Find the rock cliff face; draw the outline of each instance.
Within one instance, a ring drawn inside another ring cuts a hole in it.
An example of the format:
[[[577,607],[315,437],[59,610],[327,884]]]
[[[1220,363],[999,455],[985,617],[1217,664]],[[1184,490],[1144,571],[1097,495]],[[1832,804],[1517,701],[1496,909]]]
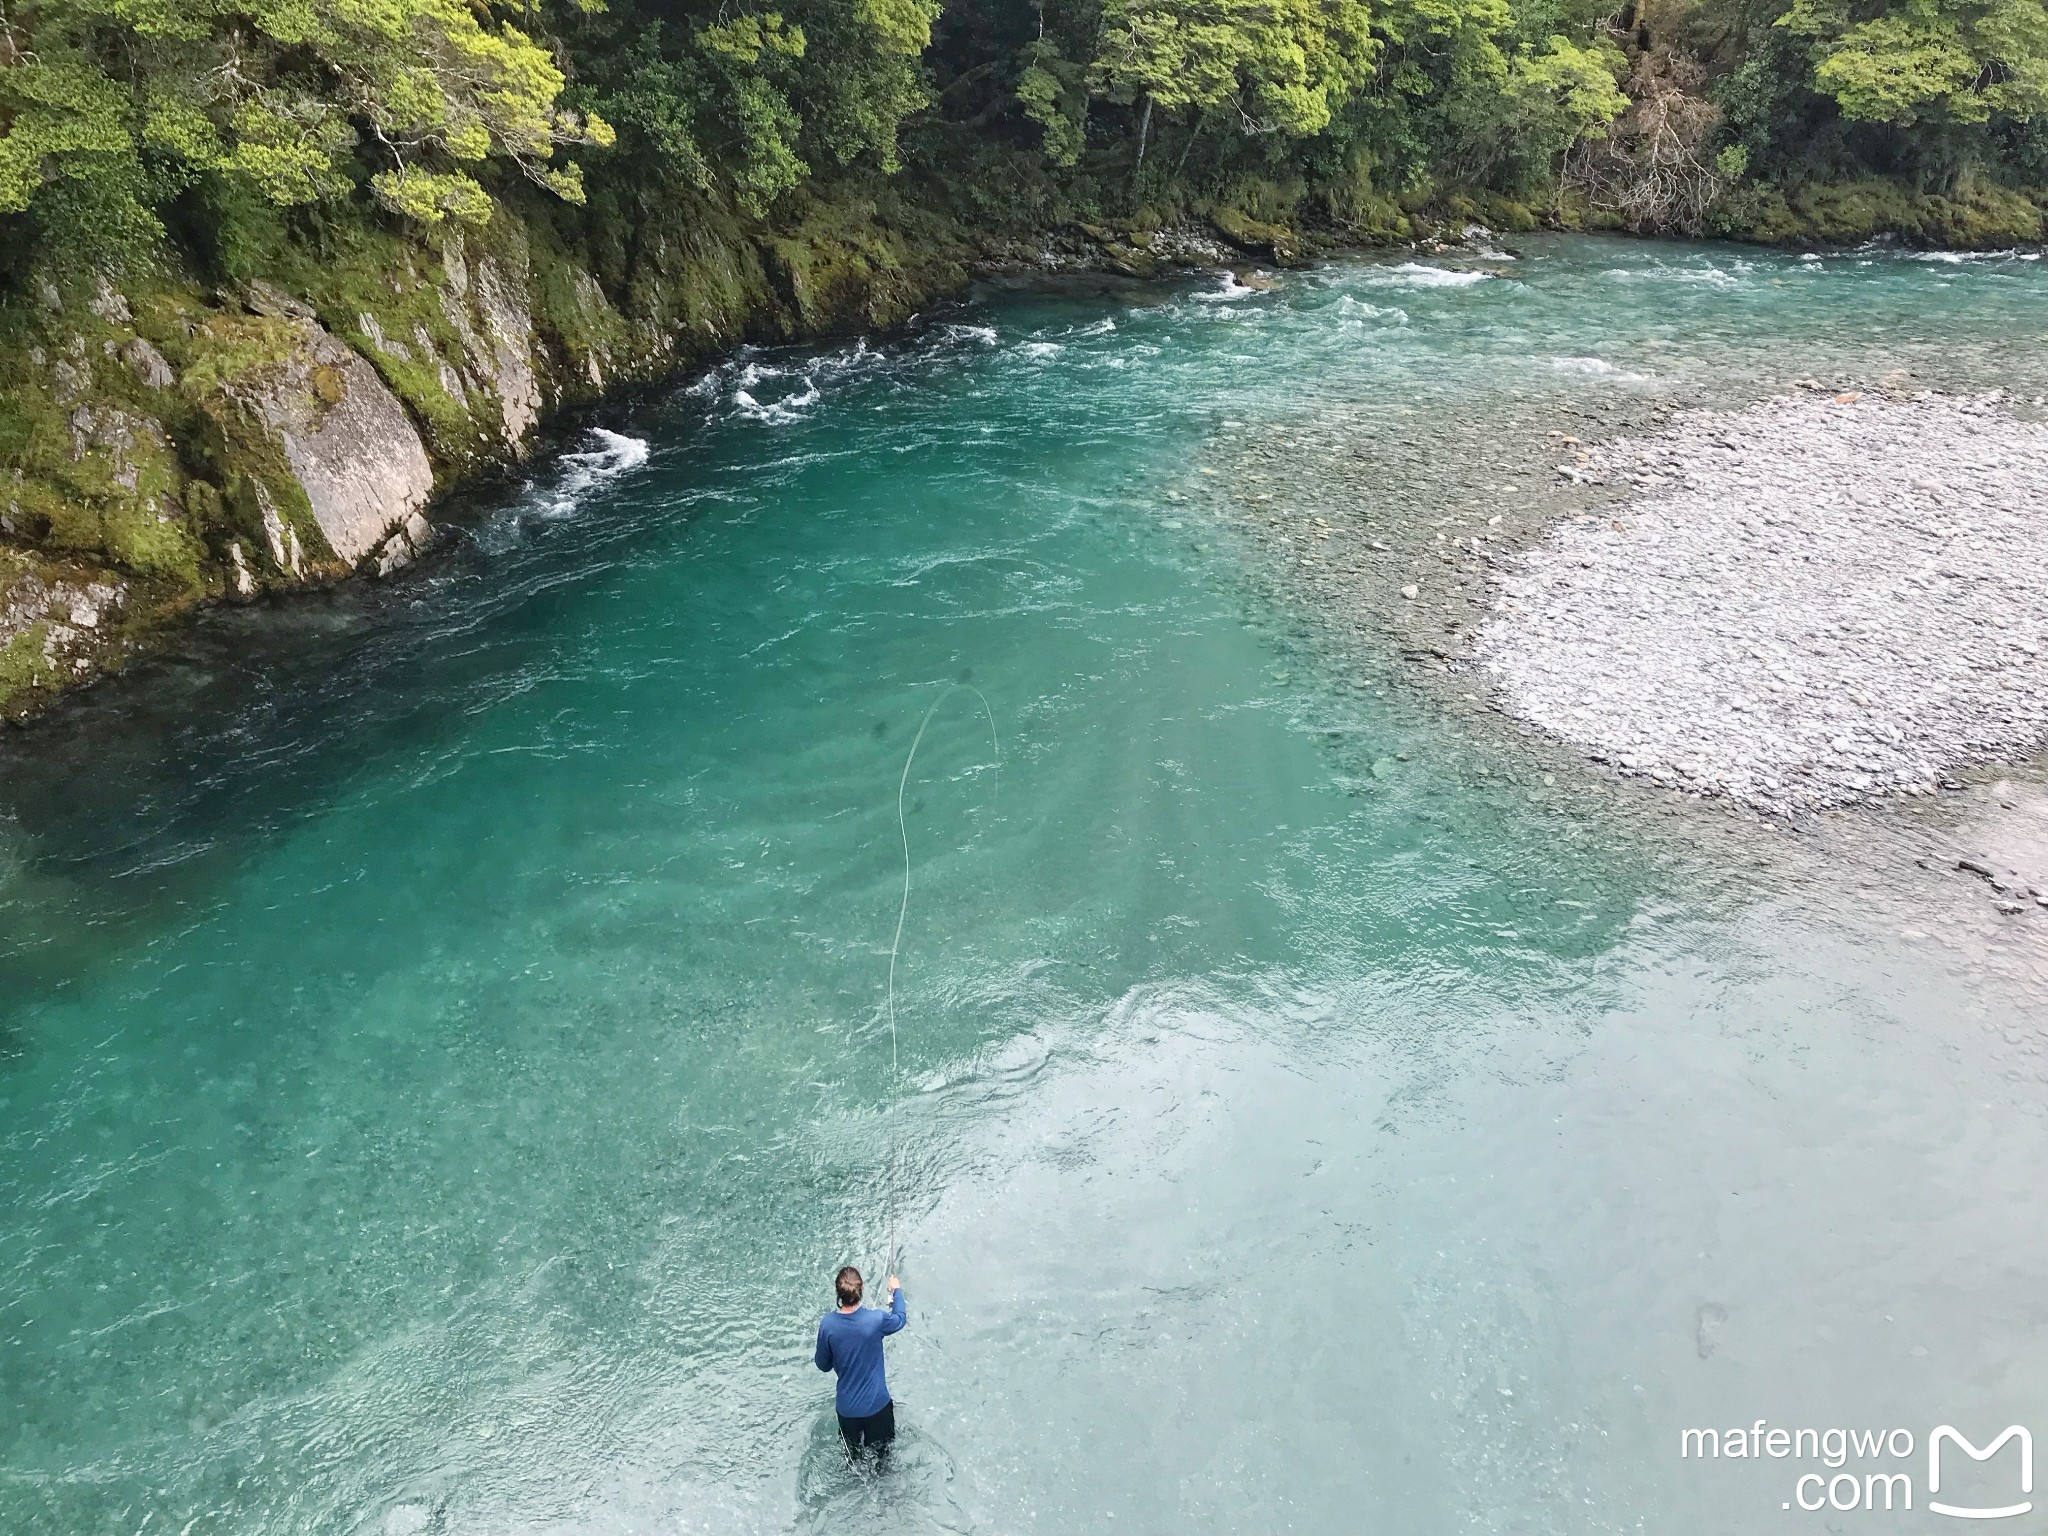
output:
[[[433,542],[433,496],[481,468],[523,456],[546,416],[746,339],[769,341],[893,322],[965,277],[957,243],[921,230],[914,241],[866,208],[831,207],[772,232],[702,208],[666,214],[578,233],[502,211],[487,231],[432,242],[365,227],[318,260],[285,252],[264,275],[217,287],[180,273],[49,281],[0,308],[0,382],[0,715],[23,719],[46,700],[136,652],[169,617],[204,602],[244,600],[355,575],[388,576]]]
[[[267,285],[258,285],[251,302],[289,327],[284,354],[225,387],[214,409],[220,418],[239,411],[244,429],[271,440],[319,533],[312,557],[279,506],[277,487],[251,481],[272,573],[299,582],[322,570],[344,575],[375,555],[380,572],[397,568],[425,539],[427,526],[422,512],[434,488],[433,468],[418,429],[372,365],[322,327],[310,309]],[[234,584],[243,596],[254,590],[254,579],[240,541],[230,542]]]
[[[331,551],[345,565],[352,567],[386,544],[390,536],[416,524],[433,488],[433,471],[422,440],[400,404],[369,364],[321,330],[309,327],[305,346],[294,355],[280,387],[265,402],[265,417],[279,437],[288,464]],[[274,564],[293,575],[302,568],[278,543],[292,535],[272,513],[265,520]],[[329,404],[308,374],[319,367],[332,367],[339,377],[338,398]]]

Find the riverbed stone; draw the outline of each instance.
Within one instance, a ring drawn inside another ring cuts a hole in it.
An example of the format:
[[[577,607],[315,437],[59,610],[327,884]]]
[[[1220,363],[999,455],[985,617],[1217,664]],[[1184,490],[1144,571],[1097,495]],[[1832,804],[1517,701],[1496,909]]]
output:
[[[2013,757],[2048,739],[2048,671],[2038,654],[2048,631],[2048,425],[2014,416],[2001,398],[1851,390],[1776,398],[1738,411],[1694,411],[1655,436],[1620,439],[1559,472],[1594,483],[1637,487],[1611,518],[1568,518],[1520,562],[1494,576],[1494,610],[1477,647],[1509,711],[1636,775],[1669,778],[1672,764],[1702,791],[1783,816],[1930,788],[1948,765]]]

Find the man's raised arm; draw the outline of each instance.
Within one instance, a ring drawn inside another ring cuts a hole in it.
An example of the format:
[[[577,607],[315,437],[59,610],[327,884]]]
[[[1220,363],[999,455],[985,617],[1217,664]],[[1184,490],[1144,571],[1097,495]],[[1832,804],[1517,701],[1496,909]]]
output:
[[[883,1320],[881,1332],[885,1335],[892,1334],[907,1326],[907,1316],[905,1295],[896,1277],[892,1275],[888,1281],[891,1294],[891,1305],[889,1315]]]

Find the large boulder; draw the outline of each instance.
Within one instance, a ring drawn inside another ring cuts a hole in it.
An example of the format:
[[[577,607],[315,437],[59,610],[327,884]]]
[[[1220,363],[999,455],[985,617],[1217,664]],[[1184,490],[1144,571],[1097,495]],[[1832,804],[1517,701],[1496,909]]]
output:
[[[434,473],[422,437],[404,407],[369,362],[326,330],[305,305],[258,284],[249,297],[267,344],[254,350],[257,361],[222,380],[211,412],[222,426],[230,488],[245,494],[274,566],[288,579],[352,571],[375,557],[380,570],[393,568],[392,543],[400,542],[406,559],[425,534],[423,510],[434,488]],[[310,518],[311,530],[296,526]]]

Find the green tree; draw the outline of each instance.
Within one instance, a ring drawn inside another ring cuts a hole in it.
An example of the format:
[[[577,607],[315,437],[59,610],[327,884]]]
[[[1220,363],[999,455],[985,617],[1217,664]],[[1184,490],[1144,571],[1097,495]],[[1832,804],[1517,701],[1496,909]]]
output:
[[[789,10],[812,42],[794,95],[804,125],[807,157],[822,166],[842,166],[868,155],[885,171],[898,169],[898,132],[904,120],[930,103],[920,63],[940,9],[939,0],[794,0]]]
[[[273,204],[292,206],[343,196],[355,188],[360,164],[378,202],[422,223],[487,220],[491,203],[474,172],[495,159],[565,199],[582,199],[580,170],[555,158],[563,145],[606,145],[613,137],[607,123],[562,108],[563,73],[548,50],[519,28],[464,0],[29,0],[4,16],[8,67],[0,70],[0,213],[21,212],[54,197],[112,209],[134,224],[153,225],[153,206],[205,177],[239,179]]]
[[[1549,179],[1564,153],[1583,139],[1599,139],[1631,103],[1616,82],[1626,66],[1621,52],[1608,41],[1580,44],[1562,35],[1551,35],[1540,43],[1521,43],[1488,59],[1483,52],[1476,54],[1469,71],[1460,75],[1444,102],[1444,120],[1450,136],[1442,150],[1445,168],[1461,181],[1519,191]]]
[[[740,203],[752,212],[761,213],[777,196],[797,185],[810,170],[797,151],[802,122],[786,95],[786,82],[807,50],[803,29],[787,24],[779,12],[741,17],[703,28],[696,37],[723,89],[731,147],[726,158]]]
[[[1814,87],[1833,99],[1849,119],[1904,125],[1925,121],[1976,124],[1998,117],[2026,122],[2048,107],[2048,10],[2040,0],[1795,0],[1775,24],[1809,41]]]
[[[1043,151],[1054,166],[1073,166],[1084,148],[1089,75],[1087,69],[1062,57],[1055,46],[1041,39],[1028,45],[1023,54],[1024,63],[1016,87],[1016,95],[1026,116],[1041,126]]]
[[[1247,135],[1281,134],[1299,139],[1326,129],[1340,103],[1370,76],[1376,50],[1368,9],[1358,0],[1106,0],[1091,80],[1097,92],[1114,101],[1142,104],[1137,159],[1141,167],[1153,109],[1235,113],[1238,127]]]
[[[1525,154],[1546,162],[1583,138],[1598,138],[1631,104],[1616,84],[1627,64],[1619,49],[1605,39],[1584,46],[1558,34],[1546,39],[1542,48],[1524,47],[1511,58],[1503,86],[1504,117]]]

